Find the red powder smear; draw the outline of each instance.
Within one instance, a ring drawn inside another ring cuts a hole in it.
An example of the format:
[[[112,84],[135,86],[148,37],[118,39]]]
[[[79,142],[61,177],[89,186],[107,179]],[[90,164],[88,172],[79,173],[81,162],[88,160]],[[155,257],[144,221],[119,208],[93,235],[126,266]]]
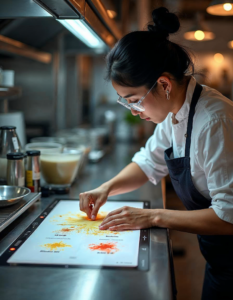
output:
[[[108,243],[92,244],[89,245],[89,249],[93,251],[97,251],[95,250],[107,252],[108,254],[111,253],[115,253],[120,250],[117,247],[117,243],[110,242]]]
[[[69,232],[73,230],[72,228],[63,228],[59,231],[64,232]]]

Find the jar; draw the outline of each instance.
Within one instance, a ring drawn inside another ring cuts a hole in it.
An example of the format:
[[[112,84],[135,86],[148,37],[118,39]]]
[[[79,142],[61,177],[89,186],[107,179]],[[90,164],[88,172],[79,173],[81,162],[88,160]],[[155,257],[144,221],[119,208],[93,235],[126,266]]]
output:
[[[7,156],[7,185],[14,186],[25,186],[25,177],[24,158],[24,153],[19,153],[8,153]]]
[[[32,192],[40,192],[41,189],[40,184],[40,151],[36,150],[26,151],[27,156],[26,169],[25,175],[26,173],[26,187],[28,187],[31,191]]]

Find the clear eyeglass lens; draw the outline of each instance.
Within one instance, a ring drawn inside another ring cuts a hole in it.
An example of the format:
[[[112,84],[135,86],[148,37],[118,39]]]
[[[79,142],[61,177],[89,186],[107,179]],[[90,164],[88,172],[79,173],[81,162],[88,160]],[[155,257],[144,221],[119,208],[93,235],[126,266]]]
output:
[[[132,104],[131,108],[134,110],[141,112],[145,111],[145,108],[139,104],[139,105],[136,104]]]
[[[117,104],[118,103],[125,107],[126,108],[131,109],[128,103],[127,102],[123,102],[120,98],[117,100]]]
[[[131,110],[131,109],[142,112],[143,111],[145,111],[144,107],[142,105],[135,103],[128,103],[128,101],[127,100],[123,98],[119,98],[117,102],[127,108]]]

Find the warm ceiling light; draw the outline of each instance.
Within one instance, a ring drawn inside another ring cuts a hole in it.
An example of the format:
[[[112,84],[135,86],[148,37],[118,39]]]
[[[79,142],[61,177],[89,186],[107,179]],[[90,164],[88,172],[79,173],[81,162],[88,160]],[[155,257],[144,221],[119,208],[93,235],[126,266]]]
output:
[[[107,10],[108,16],[112,19],[114,19],[116,17],[117,13],[113,10]]]
[[[231,49],[233,49],[233,40],[228,42],[228,47]]]
[[[228,16],[233,15],[233,1],[219,0],[215,0],[211,2],[207,8],[207,11],[209,14],[223,16]]]
[[[216,53],[214,56],[214,58],[215,62],[220,63],[224,60],[224,56],[220,53]]]
[[[232,9],[232,5],[230,3],[227,3],[223,4],[223,7],[225,11],[230,11]]]
[[[195,31],[189,31],[184,34],[184,38],[188,40],[195,41],[205,41],[214,39],[215,35],[212,32],[208,31],[197,30]]]
[[[112,19],[116,18],[118,9],[117,8],[118,4],[117,6],[117,1],[113,0],[101,0],[104,10],[108,11],[107,12],[107,15]]]
[[[197,30],[196,32],[195,30],[194,37],[198,40],[203,40],[205,37],[205,33],[201,30]]]
[[[184,34],[184,38],[188,40],[195,41],[205,41],[214,39],[215,37],[214,33],[209,30],[206,26],[203,21],[203,15],[199,13],[197,13],[196,18],[196,20],[193,27],[188,31]]]

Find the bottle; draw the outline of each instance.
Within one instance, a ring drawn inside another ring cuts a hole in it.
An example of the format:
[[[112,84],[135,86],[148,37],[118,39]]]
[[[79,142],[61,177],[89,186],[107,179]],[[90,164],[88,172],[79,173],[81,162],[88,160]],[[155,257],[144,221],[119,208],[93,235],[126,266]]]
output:
[[[14,126],[1,126],[0,129],[0,179],[6,180],[7,164],[7,156],[6,158],[7,153],[14,153],[21,152],[22,148],[18,137],[16,131],[16,127]]]
[[[40,192],[41,189],[40,184],[40,151],[36,150],[32,150],[30,151],[26,151],[27,156],[26,169],[26,187],[28,187],[31,191],[32,192]]]
[[[7,156],[7,185],[14,186],[19,186],[24,187],[25,185],[25,177],[24,158],[24,153],[23,153],[17,152],[19,153],[8,153]]]

